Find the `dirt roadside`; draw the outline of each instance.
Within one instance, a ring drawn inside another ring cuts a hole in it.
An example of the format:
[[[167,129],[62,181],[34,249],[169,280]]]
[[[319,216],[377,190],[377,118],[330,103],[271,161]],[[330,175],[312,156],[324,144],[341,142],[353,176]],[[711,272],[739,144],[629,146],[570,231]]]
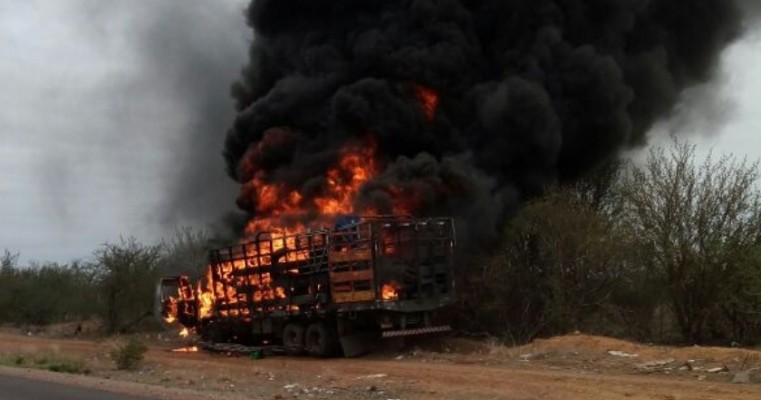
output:
[[[175,353],[168,351],[180,342],[153,342],[141,369],[131,372],[116,371],[108,355],[114,341],[72,340],[1,333],[0,338],[0,356],[25,355],[64,355],[83,359],[91,373],[85,376],[3,367],[0,373],[61,382],[132,394],[141,394],[162,399],[291,399],[296,398],[343,399],[501,399],[518,400],[547,399],[655,399],[662,400],[701,399],[761,399],[761,352],[743,349],[691,347],[679,348],[640,345],[612,339],[583,335],[573,335],[538,341],[526,346],[511,348],[457,339],[445,340],[403,352],[386,352],[359,359],[323,359],[272,357],[259,360],[206,353]],[[734,378],[747,383],[732,384]]]

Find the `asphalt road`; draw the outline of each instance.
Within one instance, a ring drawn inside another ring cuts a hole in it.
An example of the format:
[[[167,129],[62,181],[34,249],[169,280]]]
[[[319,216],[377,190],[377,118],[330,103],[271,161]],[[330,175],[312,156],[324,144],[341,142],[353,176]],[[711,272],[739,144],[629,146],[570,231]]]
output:
[[[103,391],[64,385],[60,384],[2,375],[0,373],[0,400],[108,400],[150,400],[150,398],[124,395]]]

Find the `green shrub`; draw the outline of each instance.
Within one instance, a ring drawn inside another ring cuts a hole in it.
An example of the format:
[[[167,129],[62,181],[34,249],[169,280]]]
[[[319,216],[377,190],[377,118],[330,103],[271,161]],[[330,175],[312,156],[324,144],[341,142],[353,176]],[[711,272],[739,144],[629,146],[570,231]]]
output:
[[[118,370],[127,370],[136,368],[138,364],[142,361],[144,354],[147,350],[147,346],[136,336],[132,336],[112,350],[110,355],[116,364]]]
[[[85,366],[84,362],[79,359],[63,357],[53,357],[55,358],[45,360],[47,361],[41,364],[41,368],[44,369],[55,372],[78,374],[89,374],[90,371]]]

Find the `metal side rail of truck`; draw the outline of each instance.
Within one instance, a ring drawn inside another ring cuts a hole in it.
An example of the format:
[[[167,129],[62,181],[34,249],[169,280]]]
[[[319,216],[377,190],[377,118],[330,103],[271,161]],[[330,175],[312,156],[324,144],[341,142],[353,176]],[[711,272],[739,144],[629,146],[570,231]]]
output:
[[[208,268],[194,284],[187,276],[166,277],[161,280],[157,294],[160,315],[168,322],[177,321],[187,328],[194,329],[205,342],[281,346],[289,353],[326,357],[342,354],[348,357],[360,355],[375,348],[385,338],[446,332],[450,326],[440,323],[441,312],[454,301],[453,258],[456,244],[454,223],[451,218],[367,217],[343,217],[334,227],[287,235],[260,232],[252,241],[210,251]]]

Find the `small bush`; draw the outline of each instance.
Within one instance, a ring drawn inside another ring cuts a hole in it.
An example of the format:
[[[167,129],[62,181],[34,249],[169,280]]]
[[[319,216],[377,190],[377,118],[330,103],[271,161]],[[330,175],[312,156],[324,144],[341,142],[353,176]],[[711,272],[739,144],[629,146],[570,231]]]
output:
[[[65,373],[78,374],[89,374],[90,370],[86,368],[84,364],[81,360],[71,359],[58,359],[52,360],[44,367],[49,371]]]
[[[142,361],[144,354],[147,350],[147,346],[136,336],[132,336],[127,340],[113,349],[110,355],[119,370],[127,370],[136,368],[138,364]]]

